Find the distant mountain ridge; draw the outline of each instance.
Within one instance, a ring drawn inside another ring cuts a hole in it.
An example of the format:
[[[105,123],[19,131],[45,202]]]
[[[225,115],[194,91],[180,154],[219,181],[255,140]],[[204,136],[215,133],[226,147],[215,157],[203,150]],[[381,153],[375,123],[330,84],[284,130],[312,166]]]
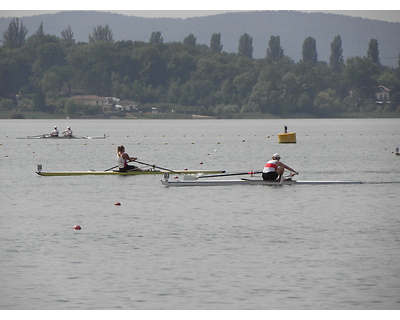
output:
[[[285,54],[297,62],[302,58],[302,46],[305,39],[310,36],[316,39],[318,60],[329,62],[330,50],[330,45],[336,35],[340,35],[342,40],[343,55],[345,60],[351,57],[367,55],[368,45],[371,39],[378,39],[381,63],[388,66],[397,67],[400,50],[400,23],[380,21],[333,14],[319,13],[308,13],[293,11],[270,11],[236,12],[184,19],[176,18],[145,18],[105,12],[87,11],[65,11],[53,14],[46,14],[20,18],[23,23],[28,30],[28,37],[36,32],[43,21],[44,33],[52,34],[60,37],[61,32],[70,26],[77,42],[88,42],[88,38],[95,26],[108,24],[113,34],[114,40],[148,41],[152,32],[160,30],[165,43],[181,41],[191,33],[195,36],[198,44],[210,45],[210,40],[213,33],[221,33],[221,40],[224,52],[237,53],[240,36],[247,32],[253,39],[253,58],[265,58],[269,40],[271,36],[280,36],[281,44]],[[0,35],[1,39],[12,18],[0,18]]]

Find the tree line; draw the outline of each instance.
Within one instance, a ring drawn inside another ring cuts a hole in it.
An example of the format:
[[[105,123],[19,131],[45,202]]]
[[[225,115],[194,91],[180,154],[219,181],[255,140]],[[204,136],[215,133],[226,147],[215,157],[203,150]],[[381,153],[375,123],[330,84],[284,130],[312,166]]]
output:
[[[377,111],[400,112],[400,54],[398,68],[385,67],[380,62],[378,41],[372,38],[366,46],[366,57],[352,57],[344,61],[341,35],[332,38],[330,62],[319,61],[315,39],[310,36],[305,39],[302,46],[302,60],[296,63],[284,53],[279,36],[271,36],[264,59],[253,59],[252,35],[245,33],[238,40],[238,53],[224,53],[220,33],[213,33],[209,45],[197,44],[195,34],[190,34],[180,42],[165,43],[160,30],[151,34],[148,42],[138,41],[114,41],[112,31],[108,25],[94,27],[86,42],[76,42],[70,26],[61,32],[59,37],[45,33],[41,23],[36,33],[26,38],[28,30],[19,19],[14,18],[4,33],[0,53],[0,110],[8,110],[17,107],[24,107],[28,110],[55,113],[71,116],[101,113],[99,109],[76,105],[68,98],[77,94],[86,94],[111,97],[138,102],[144,109],[156,106],[161,111],[189,114],[193,113],[224,118],[273,115],[278,116],[311,115],[318,117],[340,116],[344,114]],[[380,85],[391,89],[390,103],[377,104],[375,95]]]

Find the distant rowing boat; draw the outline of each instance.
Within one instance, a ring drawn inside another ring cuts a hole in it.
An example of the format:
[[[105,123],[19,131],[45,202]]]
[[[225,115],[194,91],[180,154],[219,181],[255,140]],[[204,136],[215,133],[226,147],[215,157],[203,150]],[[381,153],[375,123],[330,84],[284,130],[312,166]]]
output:
[[[41,176],[80,176],[87,175],[91,176],[106,175],[118,175],[123,176],[136,175],[159,174],[163,174],[168,173],[172,171],[177,174],[196,174],[201,173],[212,174],[219,173],[223,173],[226,171],[218,170],[189,170],[185,169],[181,170],[173,170],[169,171],[160,169],[161,170],[151,168],[146,170],[139,171],[135,171],[121,172],[117,170],[107,171],[97,171],[93,170],[83,171],[62,171],[44,172],[38,169],[37,174]]]
[[[70,136],[52,136],[49,134],[44,134],[40,135],[23,137],[19,137],[16,139],[62,139],[66,140],[71,139],[104,139],[106,138],[106,134],[105,134],[102,136],[95,137],[85,136],[74,136],[76,135]]]
[[[272,181],[265,181],[261,179],[250,179],[222,180],[218,179],[212,180],[197,180],[192,178],[187,180],[173,180],[171,181],[167,179],[161,181],[162,184],[167,187],[172,187],[195,186],[220,186],[243,185],[262,185],[271,186],[294,185],[322,185],[345,184],[361,184],[364,182],[356,181],[298,181],[294,180]]]

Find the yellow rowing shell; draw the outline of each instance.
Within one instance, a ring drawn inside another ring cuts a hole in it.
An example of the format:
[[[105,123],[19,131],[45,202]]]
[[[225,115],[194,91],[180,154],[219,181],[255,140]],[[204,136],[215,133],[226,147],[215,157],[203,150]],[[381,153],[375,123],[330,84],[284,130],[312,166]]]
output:
[[[37,174],[41,176],[72,176],[93,175],[135,175],[158,174],[162,174],[166,173],[175,174],[194,174],[203,173],[207,174],[222,173],[226,172],[222,170],[190,170],[184,169],[182,170],[170,170],[172,171],[164,170],[149,170],[135,171],[121,172],[116,170],[110,171],[60,171],[50,172],[36,171]]]

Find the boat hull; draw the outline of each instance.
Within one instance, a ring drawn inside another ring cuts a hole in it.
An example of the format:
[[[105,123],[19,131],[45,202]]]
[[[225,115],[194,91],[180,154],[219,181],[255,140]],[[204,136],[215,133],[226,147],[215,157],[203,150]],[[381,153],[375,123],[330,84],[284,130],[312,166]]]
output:
[[[97,139],[105,139],[107,135],[95,137],[83,136],[74,136],[62,137],[64,136],[55,137],[45,134],[46,135],[35,136],[19,137],[16,139],[53,139],[57,140],[60,139],[64,140],[77,139],[90,139],[88,140]]]
[[[192,174],[205,173],[207,174],[222,173],[226,172],[222,170],[173,170],[173,172],[165,170],[149,170],[135,171],[121,172],[116,170],[110,171],[96,171],[60,171],[50,172],[36,171],[37,174],[41,176],[80,176],[87,175],[91,176],[106,175],[118,175],[122,176],[131,175],[165,174],[167,173],[174,174]]]
[[[361,184],[364,182],[354,181],[298,181],[294,180],[280,181],[268,181],[252,179],[240,179],[236,180],[171,180],[173,181],[165,180],[161,180],[161,182],[164,186],[171,187],[196,186],[220,186],[243,185],[266,185],[271,186],[294,185],[320,185],[329,184],[329,185],[336,184]]]

